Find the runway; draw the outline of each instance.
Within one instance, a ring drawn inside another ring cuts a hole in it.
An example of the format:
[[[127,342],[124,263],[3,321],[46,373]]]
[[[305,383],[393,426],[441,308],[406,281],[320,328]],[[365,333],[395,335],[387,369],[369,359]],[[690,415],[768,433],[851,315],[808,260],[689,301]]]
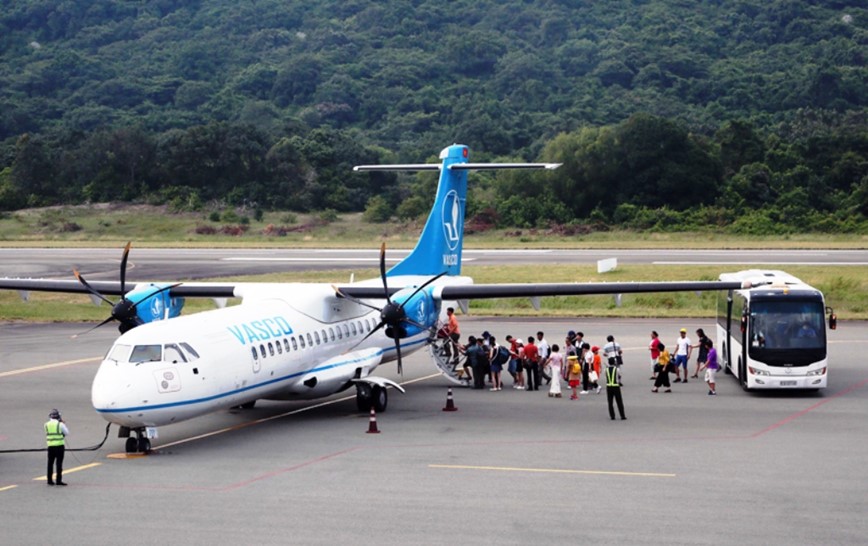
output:
[[[3,512],[6,543],[106,544],[132,540],[141,543],[382,544],[673,543],[708,544],[798,543],[803,544],[859,543],[868,534],[865,451],[868,446],[868,373],[862,361],[868,346],[868,323],[842,323],[830,336],[830,387],[819,393],[744,393],[730,376],[719,376],[718,397],[707,396],[704,383],[675,384],[673,394],[651,394],[647,360],[648,331],[658,329],[664,342],[675,338],[680,327],[713,329],[711,323],[664,320],[527,321],[464,317],[461,330],[467,334],[488,330],[502,339],[507,333],[522,337],[543,329],[550,343],[560,342],[568,329],[582,329],[590,342],[599,344],[611,332],[625,347],[625,401],[628,421],[609,421],[604,394],[582,396],[579,401],[548,398],[544,392],[454,390],[457,412],[444,412],[448,382],[436,374],[424,350],[408,357],[402,379],[389,364],[377,371],[406,385],[407,395],[391,392],[388,411],[377,416],[380,434],[367,434],[369,415],[357,415],[353,395],[306,403],[259,403],[254,410],[222,412],[161,429],[154,456],[132,459],[109,457],[124,450],[115,428],[101,451],[67,453],[64,489],[44,485],[45,453],[0,454],[0,508]],[[101,439],[106,425],[90,406],[90,382],[100,359],[116,335],[108,327],[71,341],[68,336],[87,328],[80,324],[0,324],[0,450],[44,446],[42,426],[51,407],[59,407],[71,429],[70,447],[93,445]]]
[[[166,249],[138,248],[134,246],[130,255],[128,279],[132,281],[171,281],[307,270],[337,269],[346,270],[376,268],[379,260],[379,248],[363,249]],[[649,249],[645,250],[493,249],[465,249],[462,258],[464,264],[486,266],[512,264],[595,264],[600,259],[617,258],[620,264],[659,264],[663,265],[696,264],[728,266],[741,269],[763,265],[784,268],[788,265],[826,265],[840,267],[851,265],[868,265],[868,250],[757,250]],[[72,279],[72,269],[76,268],[90,280],[112,280],[117,278],[122,249],[94,248],[0,248],[0,276]],[[387,249],[387,263],[395,263],[408,254],[407,249]]]

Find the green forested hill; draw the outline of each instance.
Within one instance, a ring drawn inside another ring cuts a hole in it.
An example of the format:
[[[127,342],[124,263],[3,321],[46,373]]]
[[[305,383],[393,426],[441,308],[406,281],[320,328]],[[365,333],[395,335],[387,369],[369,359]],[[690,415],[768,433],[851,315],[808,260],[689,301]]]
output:
[[[576,163],[553,179],[523,176],[501,180],[480,179],[473,205],[500,223],[527,223],[536,217],[565,222],[580,218],[650,227],[643,214],[666,205],[675,211],[698,204],[709,208],[694,222],[731,224],[745,213],[759,213],[772,223],[782,221],[781,196],[799,202],[800,211],[819,211],[833,229],[860,229],[841,222],[865,217],[868,188],[868,66],[868,10],[862,2],[784,0],[652,1],[398,1],[177,0],[1,1],[0,6],[0,188],[0,209],[70,200],[146,199],[192,206],[218,197],[228,203],[253,202],[268,208],[362,210],[376,192],[391,207],[403,202],[406,215],[424,205],[406,201],[415,180],[353,178],[346,168],[353,163],[385,160],[418,161],[454,141],[468,144],[479,156],[548,157]],[[540,214],[525,214],[503,204],[506,198],[539,194]]]

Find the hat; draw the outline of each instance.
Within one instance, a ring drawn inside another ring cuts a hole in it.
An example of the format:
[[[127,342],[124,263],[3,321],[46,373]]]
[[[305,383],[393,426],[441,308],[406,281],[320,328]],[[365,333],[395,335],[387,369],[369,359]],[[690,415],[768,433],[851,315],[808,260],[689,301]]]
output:
[[[60,418],[60,414],[59,410],[53,408],[49,414],[49,418],[56,419]]]
[[[484,331],[482,334],[482,337],[483,339],[488,338],[490,337],[490,333],[488,331]]]
[[[592,346],[591,348],[592,352],[594,352],[595,353],[599,351],[599,347],[597,346]]]
[[[576,335],[575,331],[571,330],[567,333],[567,337],[572,338],[576,336]]]
[[[682,333],[686,333],[687,331],[687,329],[685,328],[681,328],[680,331]]]

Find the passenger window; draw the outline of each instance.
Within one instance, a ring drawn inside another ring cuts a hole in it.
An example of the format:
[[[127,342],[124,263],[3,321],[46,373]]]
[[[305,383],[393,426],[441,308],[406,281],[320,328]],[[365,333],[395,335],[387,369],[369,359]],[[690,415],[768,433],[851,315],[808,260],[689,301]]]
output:
[[[342,326],[342,327],[345,337],[349,337],[350,335],[349,328],[347,324],[345,322]]]
[[[272,342],[268,342],[268,347],[270,356],[274,356],[275,353],[274,348]]]
[[[320,337],[318,332],[315,331],[314,334],[315,341],[316,345],[319,345],[321,341],[320,342]]]
[[[329,333],[330,341],[334,342],[336,338],[334,329],[333,327],[329,327]]]
[[[313,339],[310,333],[306,334],[307,338],[308,346],[312,348],[313,346]]]
[[[297,351],[298,349],[298,345],[295,337],[293,335],[291,338],[292,347],[294,351]]]
[[[323,329],[321,332],[323,343],[327,343],[328,342],[328,338],[325,330]]]
[[[157,361],[161,361],[162,349],[161,345],[138,345],[133,348],[130,358],[130,362],[135,363]]]
[[[299,336],[299,341],[301,349],[304,349],[306,346],[304,336],[305,335],[301,334]]]
[[[258,354],[255,346],[253,347],[251,347],[252,355],[254,359],[254,360],[258,359]]]
[[[343,333],[340,326],[337,326],[337,335],[338,339],[342,339],[343,337]]]
[[[283,341],[284,347],[286,352],[289,353],[290,349],[289,342],[287,338],[284,338]]]
[[[266,354],[264,345],[261,344],[259,347],[261,356],[263,359],[266,357]]]
[[[275,341],[275,345],[277,350],[278,355],[283,353],[282,346],[280,340],[276,340],[278,341]]]
[[[350,323],[350,324],[353,336],[357,335],[357,332],[356,323]]]

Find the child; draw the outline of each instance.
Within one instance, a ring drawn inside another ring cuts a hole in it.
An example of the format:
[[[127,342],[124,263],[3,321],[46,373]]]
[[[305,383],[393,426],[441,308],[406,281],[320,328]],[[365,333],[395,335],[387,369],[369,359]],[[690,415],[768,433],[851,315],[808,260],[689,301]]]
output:
[[[601,387],[598,382],[601,374],[601,357],[599,354],[599,347],[594,345],[591,349],[593,356],[592,367],[590,374],[591,383],[595,390],[596,394],[600,394],[601,390]]]
[[[568,377],[569,385],[572,391],[571,400],[578,400],[578,394],[577,390],[582,378],[582,366],[579,360],[579,357],[575,355],[570,355],[567,360],[568,364]]]
[[[671,359],[671,355],[663,343],[659,343],[658,348],[660,352],[657,360],[657,364],[655,368],[656,378],[652,392],[658,392],[659,387],[662,386],[666,387],[665,393],[671,393],[671,387],[669,379],[669,375]]]

